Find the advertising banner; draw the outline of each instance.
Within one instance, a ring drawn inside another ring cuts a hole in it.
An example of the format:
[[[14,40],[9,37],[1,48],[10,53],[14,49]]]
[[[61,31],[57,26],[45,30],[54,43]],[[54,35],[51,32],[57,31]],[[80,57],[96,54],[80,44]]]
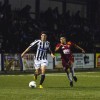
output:
[[[80,53],[76,53],[75,55],[74,53],[74,67],[77,68],[94,68],[94,54],[87,54],[89,53],[84,54]]]
[[[73,66],[76,68],[83,68],[84,66],[84,55],[81,53],[76,53],[78,54],[74,54],[74,62]]]
[[[48,65],[46,69],[53,69],[53,59],[50,54],[47,54],[48,64]]]
[[[0,55],[0,72],[1,70],[1,53]]]
[[[92,54],[88,54],[88,53],[84,55],[84,68],[94,68],[94,54],[90,53]]]
[[[100,53],[96,53],[96,67],[99,67],[100,69]]]
[[[4,70],[8,71],[15,70],[20,70],[21,68],[21,64],[20,60],[21,62],[20,58],[20,54],[4,54]]]
[[[34,70],[34,54],[25,54],[23,58],[22,59],[23,66],[23,70]],[[45,69],[53,69],[53,59],[50,54],[47,54],[48,64],[47,68]]]
[[[59,53],[55,53],[55,57],[56,55],[55,60],[55,68],[63,68],[61,59],[61,55]]]
[[[74,56],[74,62],[73,66],[76,68],[94,68],[94,54],[90,54],[86,53],[88,54],[79,53],[75,53],[73,54]],[[58,52],[57,54],[56,52],[55,57],[56,55],[55,60],[55,68],[62,68],[62,65],[61,56]]]
[[[23,70],[33,70],[34,68],[34,54],[25,54],[23,58],[22,59],[23,66]]]

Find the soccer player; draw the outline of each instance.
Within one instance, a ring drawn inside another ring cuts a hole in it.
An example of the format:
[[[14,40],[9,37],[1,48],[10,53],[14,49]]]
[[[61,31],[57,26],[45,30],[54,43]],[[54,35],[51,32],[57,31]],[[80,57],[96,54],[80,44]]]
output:
[[[74,47],[80,49],[84,54],[85,52],[82,48],[75,44],[69,41],[68,42],[64,36],[63,36],[61,37],[60,38],[60,43],[58,43],[55,49],[55,51],[59,51],[61,55],[62,63],[64,71],[67,73],[68,78],[70,82],[70,86],[73,87],[73,78],[75,82],[77,82],[77,78],[74,73],[74,66],[73,68],[74,57],[72,53],[71,48]]]
[[[47,41],[47,37],[46,32],[42,31],[44,32],[41,32],[41,39],[36,40],[30,44],[30,45],[21,55],[21,57],[23,57],[25,53],[29,51],[29,50],[35,46],[37,46],[37,50],[35,56],[34,62],[34,66],[36,70],[34,76],[35,80],[36,80],[38,75],[41,74],[41,76],[39,88],[43,88],[42,83],[44,82],[45,78],[45,72],[46,68],[48,65],[47,55],[48,51],[49,51],[49,52],[53,58],[55,57],[52,52],[50,48],[50,43],[51,42]]]

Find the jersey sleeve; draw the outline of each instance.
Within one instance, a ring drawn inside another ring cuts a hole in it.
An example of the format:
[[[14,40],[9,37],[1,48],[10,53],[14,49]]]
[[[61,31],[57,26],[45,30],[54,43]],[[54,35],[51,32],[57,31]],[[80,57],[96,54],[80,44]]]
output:
[[[36,45],[39,41],[40,40],[36,40],[29,45],[30,48]]]
[[[73,46],[74,46],[76,45],[72,42],[70,41],[66,44]]]
[[[56,45],[56,49],[58,46],[59,48],[61,44],[60,43]]]
[[[55,48],[55,52],[61,52],[62,51],[61,47],[62,49],[61,43],[58,43]],[[58,48],[59,48],[59,49],[58,50]]]

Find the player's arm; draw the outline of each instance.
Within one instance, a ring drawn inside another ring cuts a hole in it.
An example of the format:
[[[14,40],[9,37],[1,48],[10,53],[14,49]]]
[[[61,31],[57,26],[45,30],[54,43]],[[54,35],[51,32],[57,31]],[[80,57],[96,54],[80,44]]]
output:
[[[85,50],[79,46],[75,44],[75,47],[81,50],[83,54],[84,52],[85,54]]]
[[[55,49],[55,52],[59,50],[60,50],[60,49],[62,45],[60,44],[58,44]]]
[[[49,51],[52,58],[55,58],[55,56],[49,47]]]
[[[55,56],[52,52],[51,54],[51,57],[54,58],[55,58]]]
[[[31,47],[35,46],[39,41],[40,40],[35,40],[35,41],[31,43],[29,47],[26,49],[25,50],[21,55],[22,58],[25,54],[26,53],[31,49]]]
[[[30,46],[26,49],[25,50],[21,55],[21,57],[23,57],[27,51],[28,52],[30,50]]]

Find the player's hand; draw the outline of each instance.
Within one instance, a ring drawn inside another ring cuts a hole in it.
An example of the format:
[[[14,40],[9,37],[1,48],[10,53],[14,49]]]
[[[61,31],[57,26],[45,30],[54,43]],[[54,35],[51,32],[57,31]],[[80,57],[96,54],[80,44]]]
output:
[[[53,58],[55,58],[54,54],[52,57]]]
[[[64,45],[60,43],[60,45],[59,43],[55,49],[55,51],[57,51]]]
[[[52,58],[55,58],[55,55],[51,54]]]
[[[22,59],[24,55],[25,54],[21,54]]]
[[[58,48],[59,49],[61,49],[63,45],[64,44],[60,44]]]
[[[86,53],[85,52],[82,48],[82,53]]]
[[[62,45],[64,44],[60,44],[60,47],[64,46]]]

